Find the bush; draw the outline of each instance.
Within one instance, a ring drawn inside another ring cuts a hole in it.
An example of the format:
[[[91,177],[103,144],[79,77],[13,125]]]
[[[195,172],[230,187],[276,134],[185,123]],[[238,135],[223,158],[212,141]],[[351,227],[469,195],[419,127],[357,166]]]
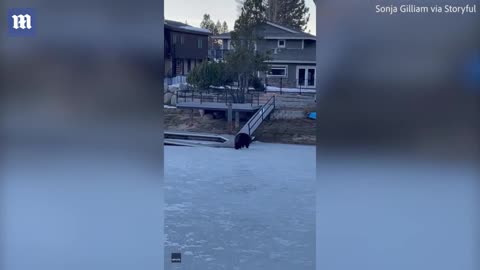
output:
[[[190,72],[187,77],[187,83],[193,85],[195,88],[200,89],[206,89],[210,87],[210,82],[207,69],[208,69],[208,62],[204,61],[206,62],[203,62],[199,65],[195,66]]]
[[[208,89],[212,86],[222,86],[229,85],[233,81],[231,76],[228,71],[228,67],[223,63],[208,62],[204,61],[193,69],[191,71],[187,77],[187,82],[192,85],[196,88],[202,90]]]
[[[249,82],[249,85],[255,89],[257,91],[265,91],[265,86],[260,78],[256,76],[255,76],[251,78]]]

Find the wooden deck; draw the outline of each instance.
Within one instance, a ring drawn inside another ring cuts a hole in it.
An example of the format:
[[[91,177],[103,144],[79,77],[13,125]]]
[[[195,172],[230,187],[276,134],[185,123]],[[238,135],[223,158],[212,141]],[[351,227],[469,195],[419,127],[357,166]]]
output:
[[[208,110],[223,111],[227,111],[228,107],[226,103],[206,102],[201,103],[199,102],[190,102],[186,101],[188,102],[183,102],[177,103],[176,107],[180,109],[199,109]],[[232,106],[232,110],[235,112],[256,112],[260,107],[261,109],[262,105],[258,105],[246,104],[233,103]]]

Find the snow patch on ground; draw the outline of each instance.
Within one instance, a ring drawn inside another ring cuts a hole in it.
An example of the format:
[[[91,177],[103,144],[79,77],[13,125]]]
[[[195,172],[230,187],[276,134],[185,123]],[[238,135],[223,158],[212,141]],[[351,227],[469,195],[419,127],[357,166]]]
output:
[[[270,86],[267,86],[266,88],[267,92],[280,92],[299,93],[316,93],[316,89],[308,89],[290,88],[282,88]]]

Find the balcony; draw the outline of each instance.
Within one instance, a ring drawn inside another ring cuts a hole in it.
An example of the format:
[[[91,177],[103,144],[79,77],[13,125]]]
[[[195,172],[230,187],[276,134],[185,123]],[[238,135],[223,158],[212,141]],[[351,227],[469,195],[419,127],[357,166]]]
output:
[[[209,59],[224,59],[225,55],[231,50],[223,49],[209,49],[208,51],[208,55]]]

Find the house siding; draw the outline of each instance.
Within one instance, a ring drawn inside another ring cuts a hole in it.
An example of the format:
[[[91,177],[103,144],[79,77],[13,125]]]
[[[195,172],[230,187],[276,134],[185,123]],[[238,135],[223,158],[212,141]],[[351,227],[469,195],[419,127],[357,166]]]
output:
[[[271,86],[287,88],[297,88],[297,66],[308,66],[315,67],[316,57],[316,40],[312,39],[313,37],[303,33],[294,33],[266,24],[258,28],[258,34],[262,37],[280,37],[286,41],[286,48],[278,48],[278,39],[261,39],[257,41],[257,49],[261,52],[268,52],[270,56],[270,65],[281,65],[289,67],[287,76],[283,78],[275,77],[269,77],[262,73],[261,76],[264,77],[266,83]],[[224,50],[228,50],[228,37],[222,37],[223,44],[222,49]]]
[[[180,75],[187,75],[192,68],[202,61],[208,58],[208,35],[202,34],[197,34],[169,29],[165,29],[165,75],[168,77],[172,77]],[[200,39],[202,43],[202,48],[198,48],[198,42]]]
[[[316,68],[315,67],[317,66],[313,64],[303,64],[281,63],[276,63],[273,65],[278,66],[287,66],[287,76],[285,77],[274,77],[265,76],[266,74],[262,74],[260,75],[265,77],[265,83],[269,86],[285,88],[298,88],[298,77],[297,71],[298,67]]]
[[[205,59],[208,55],[208,36],[204,35],[198,35],[187,33],[177,32],[179,31],[166,30],[166,34],[165,39],[167,41],[169,49],[167,52],[171,54],[175,53],[176,57],[184,59]],[[202,40],[203,47],[198,49],[198,40]],[[182,45],[181,41],[182,35],[184,41]],[[176,36],[176,43],[173,41]]]

